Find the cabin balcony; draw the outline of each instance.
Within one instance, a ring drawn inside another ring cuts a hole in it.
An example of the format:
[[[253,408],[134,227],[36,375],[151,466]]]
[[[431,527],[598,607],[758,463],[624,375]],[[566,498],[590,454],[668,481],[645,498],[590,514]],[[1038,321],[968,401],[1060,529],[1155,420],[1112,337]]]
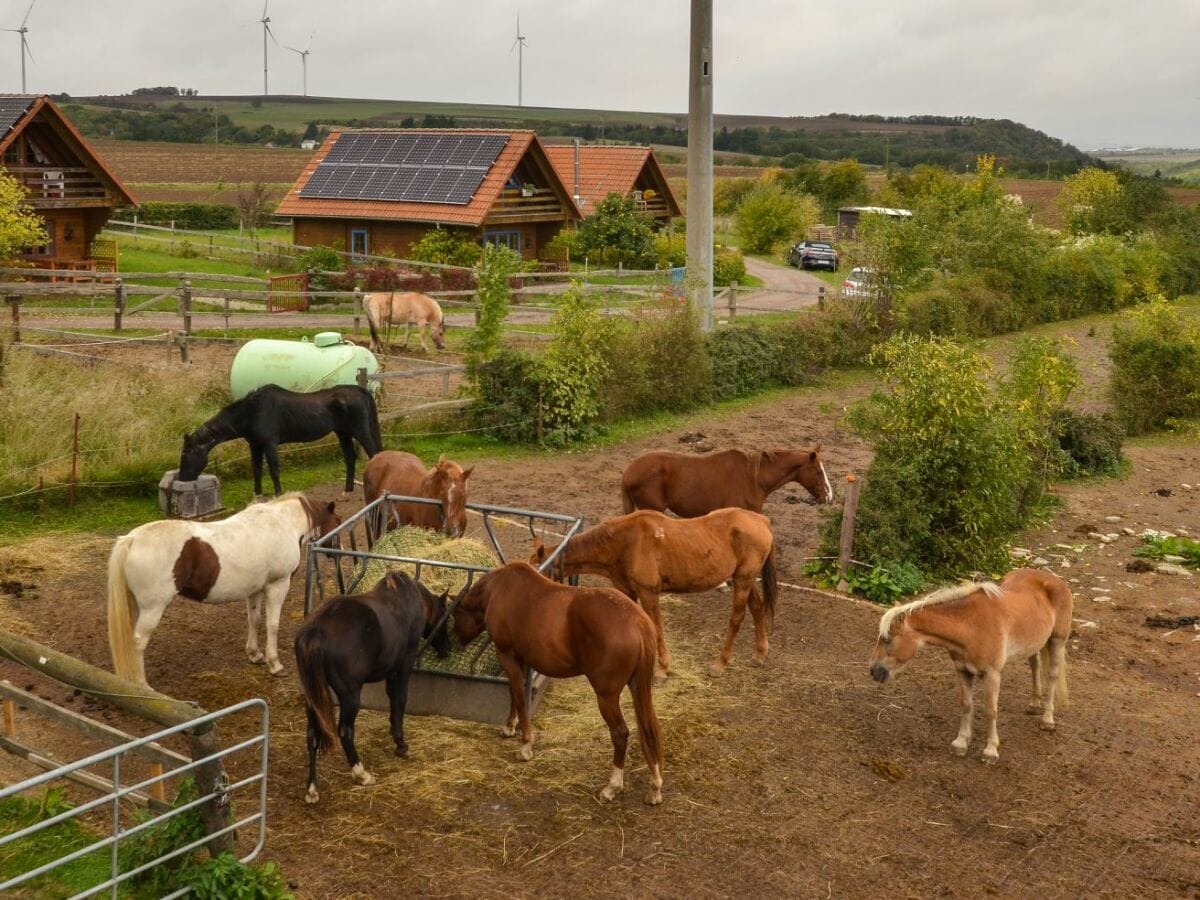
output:
[[[568,216],[558,195],[550,188],[526,188],[520,189],[504,189],[496,200],[486,220],[489,225],[497,223],[513,221],[545,221],[562,220]]]
[[[8,166],[6,172],[19,181],[27,190],[29,203],[35,210],[61,207],[104,206],[113,205],[102,182],[84,167],[27,166]]]

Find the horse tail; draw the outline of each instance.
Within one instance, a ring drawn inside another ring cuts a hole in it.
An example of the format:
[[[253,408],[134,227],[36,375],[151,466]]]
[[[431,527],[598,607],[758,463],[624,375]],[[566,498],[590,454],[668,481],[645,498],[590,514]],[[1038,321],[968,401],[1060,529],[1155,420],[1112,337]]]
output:
[[[382,352],[384,349],[377,330],[377,325],[372,314],[373,302],[374,294],[368,294],[363,306],[363,310],[368,323],[372,344]]]
[[[1056,707],[1069,708],[1069,695],[1067,685],[1067,662],[1065,649],[1058,669],[1056,683],[1054,687],[1054,700]],[[1052,653],[1049,640],[1039,651],[1041,673],[1047,673]]]
[[[778,596],[778,588],[775,544],[773,540],[771,547],[764,561],[761,572],[763,591],[764,606],[769,627],[773,627],[776,601]]]
[[[371,448],[363,447],[370,459],[383,449],[377,405],[374,397],[368,389],[366,395],[366,400],[368,420],[368,429],[375,447]]]
[[[326,752],[332,748],[335,738],[333,722],[332,697],[325,674],[324,654],[318,638],[318,629],[311,625],[302,629],[297,635],[295,641],[295,652],[302,695],[318,726],[317,740],[319,749]]]
[[[125,568],[132,541],[131,535],[124,535],[117,540],[111,552],[108,567],[107,596],[109,642],[115,675],[132,680],[138,677],[134,664],[134,622],[131,608],[135,600],[129,593]]]
[[[639,735],[644,757],[648,765],[657,767],[660,774],[663,766],[663,753],[661,733],[653,702],[653,689],[657,657],[657,643],[653,625],[647,617],[643,616],[637,620],[641,633],[641,645],[638,663],[630,683]]]
[[[623,513],[628,514],[636,511],[636,506],[630,494],[628,487],[623,482],[621,489],[621,494]]]

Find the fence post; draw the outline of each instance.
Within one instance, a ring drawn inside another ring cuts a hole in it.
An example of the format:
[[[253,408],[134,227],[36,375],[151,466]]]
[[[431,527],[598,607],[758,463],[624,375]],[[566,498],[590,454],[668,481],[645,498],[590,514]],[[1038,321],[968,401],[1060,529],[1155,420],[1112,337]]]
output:
[[[368,386],[368,375],[366,367],[360,367],[357,371],[356,381],[359,387],[366,390]]]
[[[115,278],[114,297],[114,332],[121,332],[123,325],[123,317],[126,306],[126,290],[121,277]]]
[[[190,336],[192,329],[192,298],[191,281],[182,279],[180,287],[179,309],[183,320],[183,331],[184,335]]]
[[[71,469],[70,480],[68,484],[68,506],[73,508],[76,501],[76,488],[78,473],[79,433],[80,415],[76,411],[73,420],[73,433],[72,446]]]
[[[354,290],[352,301],[353,327],[353,333],[356,337],[360,331],[360,322],[363,306],[363,297],[361,289],[356,287]]]
[[[224,298],[223,305],[224,325],[225,337],[228,338],[229,321],[231,309],[231,302],[229,297],[227,294]]]
[[[21,343],[20,320],[20,306],[22,298],[20,295],[9,295],[7,299],[10,306],[12,325],[12,343]]]
[[[846,592],[850,589],[846,576],[851,557],[860,486],[860,482],[854,474],[849,474],[847,478],[847,491],[844,506],[840,539],[838,571],[839,581],[836,589],[840,592]]]
[[[735,281],[730,283],[728,297],[729,321],[732,324],[736,318],[737,310],[737,297],[738,283]]]
[[[826,290],[824,284],[821,284],[818,289],[818,298],[817,303],[818,309],[823,310],[825,309],[825,296]]]

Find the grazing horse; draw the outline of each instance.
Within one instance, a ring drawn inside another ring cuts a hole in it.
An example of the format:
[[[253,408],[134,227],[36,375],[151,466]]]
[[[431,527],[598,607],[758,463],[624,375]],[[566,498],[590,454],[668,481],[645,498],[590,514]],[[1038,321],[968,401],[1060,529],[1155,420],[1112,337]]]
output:
[[[1033,696],[1028,711],[1042,716],[1041,729],[1055,730],[1054,710],[1056,699],[1065,706],[1067,702],[1066,669],[1066,646],[1072,623],[1072,596],[1069,587],[1058,575],[1042,570],[1025,568],[1011,571],[998,585],[989,582],[945,588],[923,598],[888,610],[881,619],[877,643],[870,661],[870,674],[882,684],[906,666],[924,643],[946,648],[960,677],[962,715],[958,734],[951,746],[956,755],[966,756],[972,733],[973,689],[976,680],[983,680],[989,733],[981,761],[997,763],[999,742],[996,720],[1002,669],[1008,660],[1026,658],[1032,670]]]
[[[665,640],[659,598],[662,592],[693,593],[711,590],[730,580],[733,586],[733,605],[725,642],[717,659],[709,667],[710,676],[722,676],[732,656],[733,645],[749,604],[755,627],[756,645],[751,664],[761,667],[768,651],[767,629],[774,617],[777,588],[774,539],[767,517],[743,509],[721,509],[696,519],[675,519],[657,511],[644,510],[610,519],[571,538],[552,564],[552,573],[561,578],[584,573],[606,577],[622,592],[641,603],[655,623],[658,649],[659,682],[666,679],[671,663]],[[530,562],[540,565],[555,551],[536,539]],[[761,572],[764,591],[761,598],[754,582]]]
[[[345,493],[353,491],[356,460],[355,439],[370,458],[383,449],[375,401],[369,392],[355,385],[344,385],[308,393],[293,392],[275,385],[265,385],[227,406],[192,433],[185,435],[177,477],[183,481],[194,481],[207,465],[209,454],[216,445],[239,438],[245,439],[250,447],[256,497],[262,493],[262,464],[265,455],[276,495],[282,492],[279,474],[278,444],[315,441],[333,432],[338,436],[346,466]]]
[[[422,293],[412,292],[369,293],[364,297],[363,306],[368,322],[373,348],[384,353],[384,341],[390,342],[390,329],[403,323],[405,327],[404,347],[407,348],[412,327],[416,324],[423,351],[427,350],[425,339],[425,330],[429,332],[438,350],[444,350],[444,323],[442,310],[436,300]]]
[[[434,499],[440,501],[440,505],[413,503],[396,503],[386,530],[399,525],[410,525],[440,531],[451,537],[461,537],[466,531],[467,480],[475,467],[463,468],[458,464],[441,457],[435,466],[427,471],[416,455],[399,451],[383,451],[374,456],[363,469],[364,501],[369,504],[385,493]],[[380,521],[372,523],[368,538],[372,541],[384,532]]]
[[[651,789],[644,802],[653,806],[661,803],[663,753],[660,729],[653,703],[655,655],[655,628],[646,613],[626,597],[610,588],[575,588],[551,581],[524,562],[512,562],[483,576],[460,597],[454,613],[454,638],[464,647],[486,627],[510,684],[511,707],[502,735],[513,736],[519,723],[522,743],[517,756],[524,761],[532,759],[533,734],[525,701],[524,676],[529,667],[554,679],[584,675],[596,693],[602,717],[609,728],[614,751],[612,776],[600,795],[610,801],[623,789],[628,729],[620,707],[620,694],[627,685],[632,695],[642,752],[650,772]]]
[[[312,804],[320,800],[316,784],[316,752],[331,750],[335,738],[331,692],[337,696],[339,711],[336,733],[350,765],[353,780],[360,785],[372,785],[376,779],[364,768],[354,745],[354,729],[363,683],[384,680],[390,703],[390,727],[397,757],[408,756],[403,726],[408,684],[423,636],[442,658],[452,650],[445,627],[438,627],[446,611],[447,593],[439,598],[404,572],[389,572],[365,595],[335,597],[314,610],[302,625],[295,638],[297,669],[307,714],[308,784],[305,801]]]
[[[761,513],[769,495],[790,481],[800,483],[818,503],[832,503],[833,492],[820,456],[820,444],[810,450],[781,449],[759,451],[727,450],[699,456],[663,451],[654,451],[641,455],[628,464],[623,473],[621,490],[624,513],[641,508],[669,512],[685,518],[699,517],[718,509],[739,508]]]
[[[109,558],[107,595],[109,642],[116,674],[147,686],[143,653],[167,606],[178,596],[207,604],[246,600],[248,620],[247,655],[252,663],[263,663],[257,636],[261,605],[266,605],[266,665],[272,675],[282,674],[277,647],[280,614],[293,574],[301,563],[302,544],[327,534],[340,524],[332,501],[324,505],[301,494],[288,494],[271,502],[252,506],[224,520],[208,523],[168,519],[145,524],[118,538]]]

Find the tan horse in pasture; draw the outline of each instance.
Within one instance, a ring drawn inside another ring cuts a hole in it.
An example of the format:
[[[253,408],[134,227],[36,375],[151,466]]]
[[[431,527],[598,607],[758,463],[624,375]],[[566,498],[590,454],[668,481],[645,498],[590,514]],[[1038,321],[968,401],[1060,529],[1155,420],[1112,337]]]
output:
[[[364,501],[369,504],[385,493],[438,500],[440,504],[395,503],[386,525],[386,531],[398,525],[411,525],[443,532],[451,537],[461,537],[466,531],[467,480],[475,467],[462,468],[459,464],[441,457],[436,465],[427,470],[417,456],[399,451],[381,451],[369,461],[363,472]],[[384,532],[381,521],[375,521],[368,537],[372,543]]]
[[[424,332],[428,331],[437,349],[443,350],[445,346],[443,313],[439,304],[433,298],[419,292],[380,292],[366,294],[363,300],[363,307],[368,321],[373,349],[384,353],[384,342],[390,343],[390,333],[392,328],[405,324],[404,348],[407,348],[412,327],[416,325],[421,342],[422,351],[427,351]]]
[[[486,627],[510,684],[511,708],[502,735],[512,737],[520,727],[522,744],[517,755],[525,761],[532,759],[533,734],[526,705],[524,683],[526,671],[531,668],[554,679],[584,675],[597,695],[600,712],[610,731],[613,748],[613,767],[609,783],[601,790],[601,797],[610,802],[623,787],[628,731],[619,700],[626,685],[631,693],[644,758],[650,773],[651,789],[644,802],[653,806],[662,802],[663,740],[652,700],[656,649],[654,626],[646,612],[620,593],[609,588],[575,588],[551,581],[523,562],[512,562],[483,576],[461,596],[453,612],[453,634],[460,647],[467,645]]]
[[[818,503],[832,503],[833,491],[820,456],[820,444],[812,449],[728,450],[701,456],[662,451],[654,451],[641,455],[628,464],[622,475],[622,500],[625,513],[640,509],[670,511],[683,518],[699,517],[718,509],[735,507],[761,513],[768,496],[790,481],[801,484]]]
[[[1032,670],[1033,694],[1028,711],[1042,716],[1041,729],[1051,731],[1055,729],[1054,711],[1056,702],[1067,705],[1066,646],[1072,623],[1072,594],[1067,584],[1058,576],[1044,570],[1024,568],[1012,571],[997,585],[991,582],[950,587],[887,611],[881,619],[877,644],[870,661],[870,675],[881,684],[898,674],[925,644],[946,648],[960,677],[962,713],[958,735],[951,745],[955,755],[966,756],[972,732],[974,682],[983,680],[988,724],[988,737],[981,761],[995,764],[998,760],[997,710],[1002,668],[1011,659],[1027,659]]]
[[[777,589],[774,539],[767,517],[740,509],[721,509],[695,519],[676,519],[655,511],[645,510],[610,519],[571,538],[551,566],[551,574],[560,578],[580,574],[599,575],[609,579],[621,591],[640,602],[655,623],[658,646],[658,681],[666,680],[671,663],[665,640],[659,598],[663,592],[694,593],[713,590],[728,580],[733,584],[733,605],[725,642],[717,659],[709,667],[710,676],[722,676],[732,656],[734,642],[749,606],[755,625],[756,647],[750,664],[761,667],[768,652],[767,629],[773,621]],[[555,550],[536,539],[530,562],[541,565]],[[764,593],[760,596],[755,583],[761,572]]]

